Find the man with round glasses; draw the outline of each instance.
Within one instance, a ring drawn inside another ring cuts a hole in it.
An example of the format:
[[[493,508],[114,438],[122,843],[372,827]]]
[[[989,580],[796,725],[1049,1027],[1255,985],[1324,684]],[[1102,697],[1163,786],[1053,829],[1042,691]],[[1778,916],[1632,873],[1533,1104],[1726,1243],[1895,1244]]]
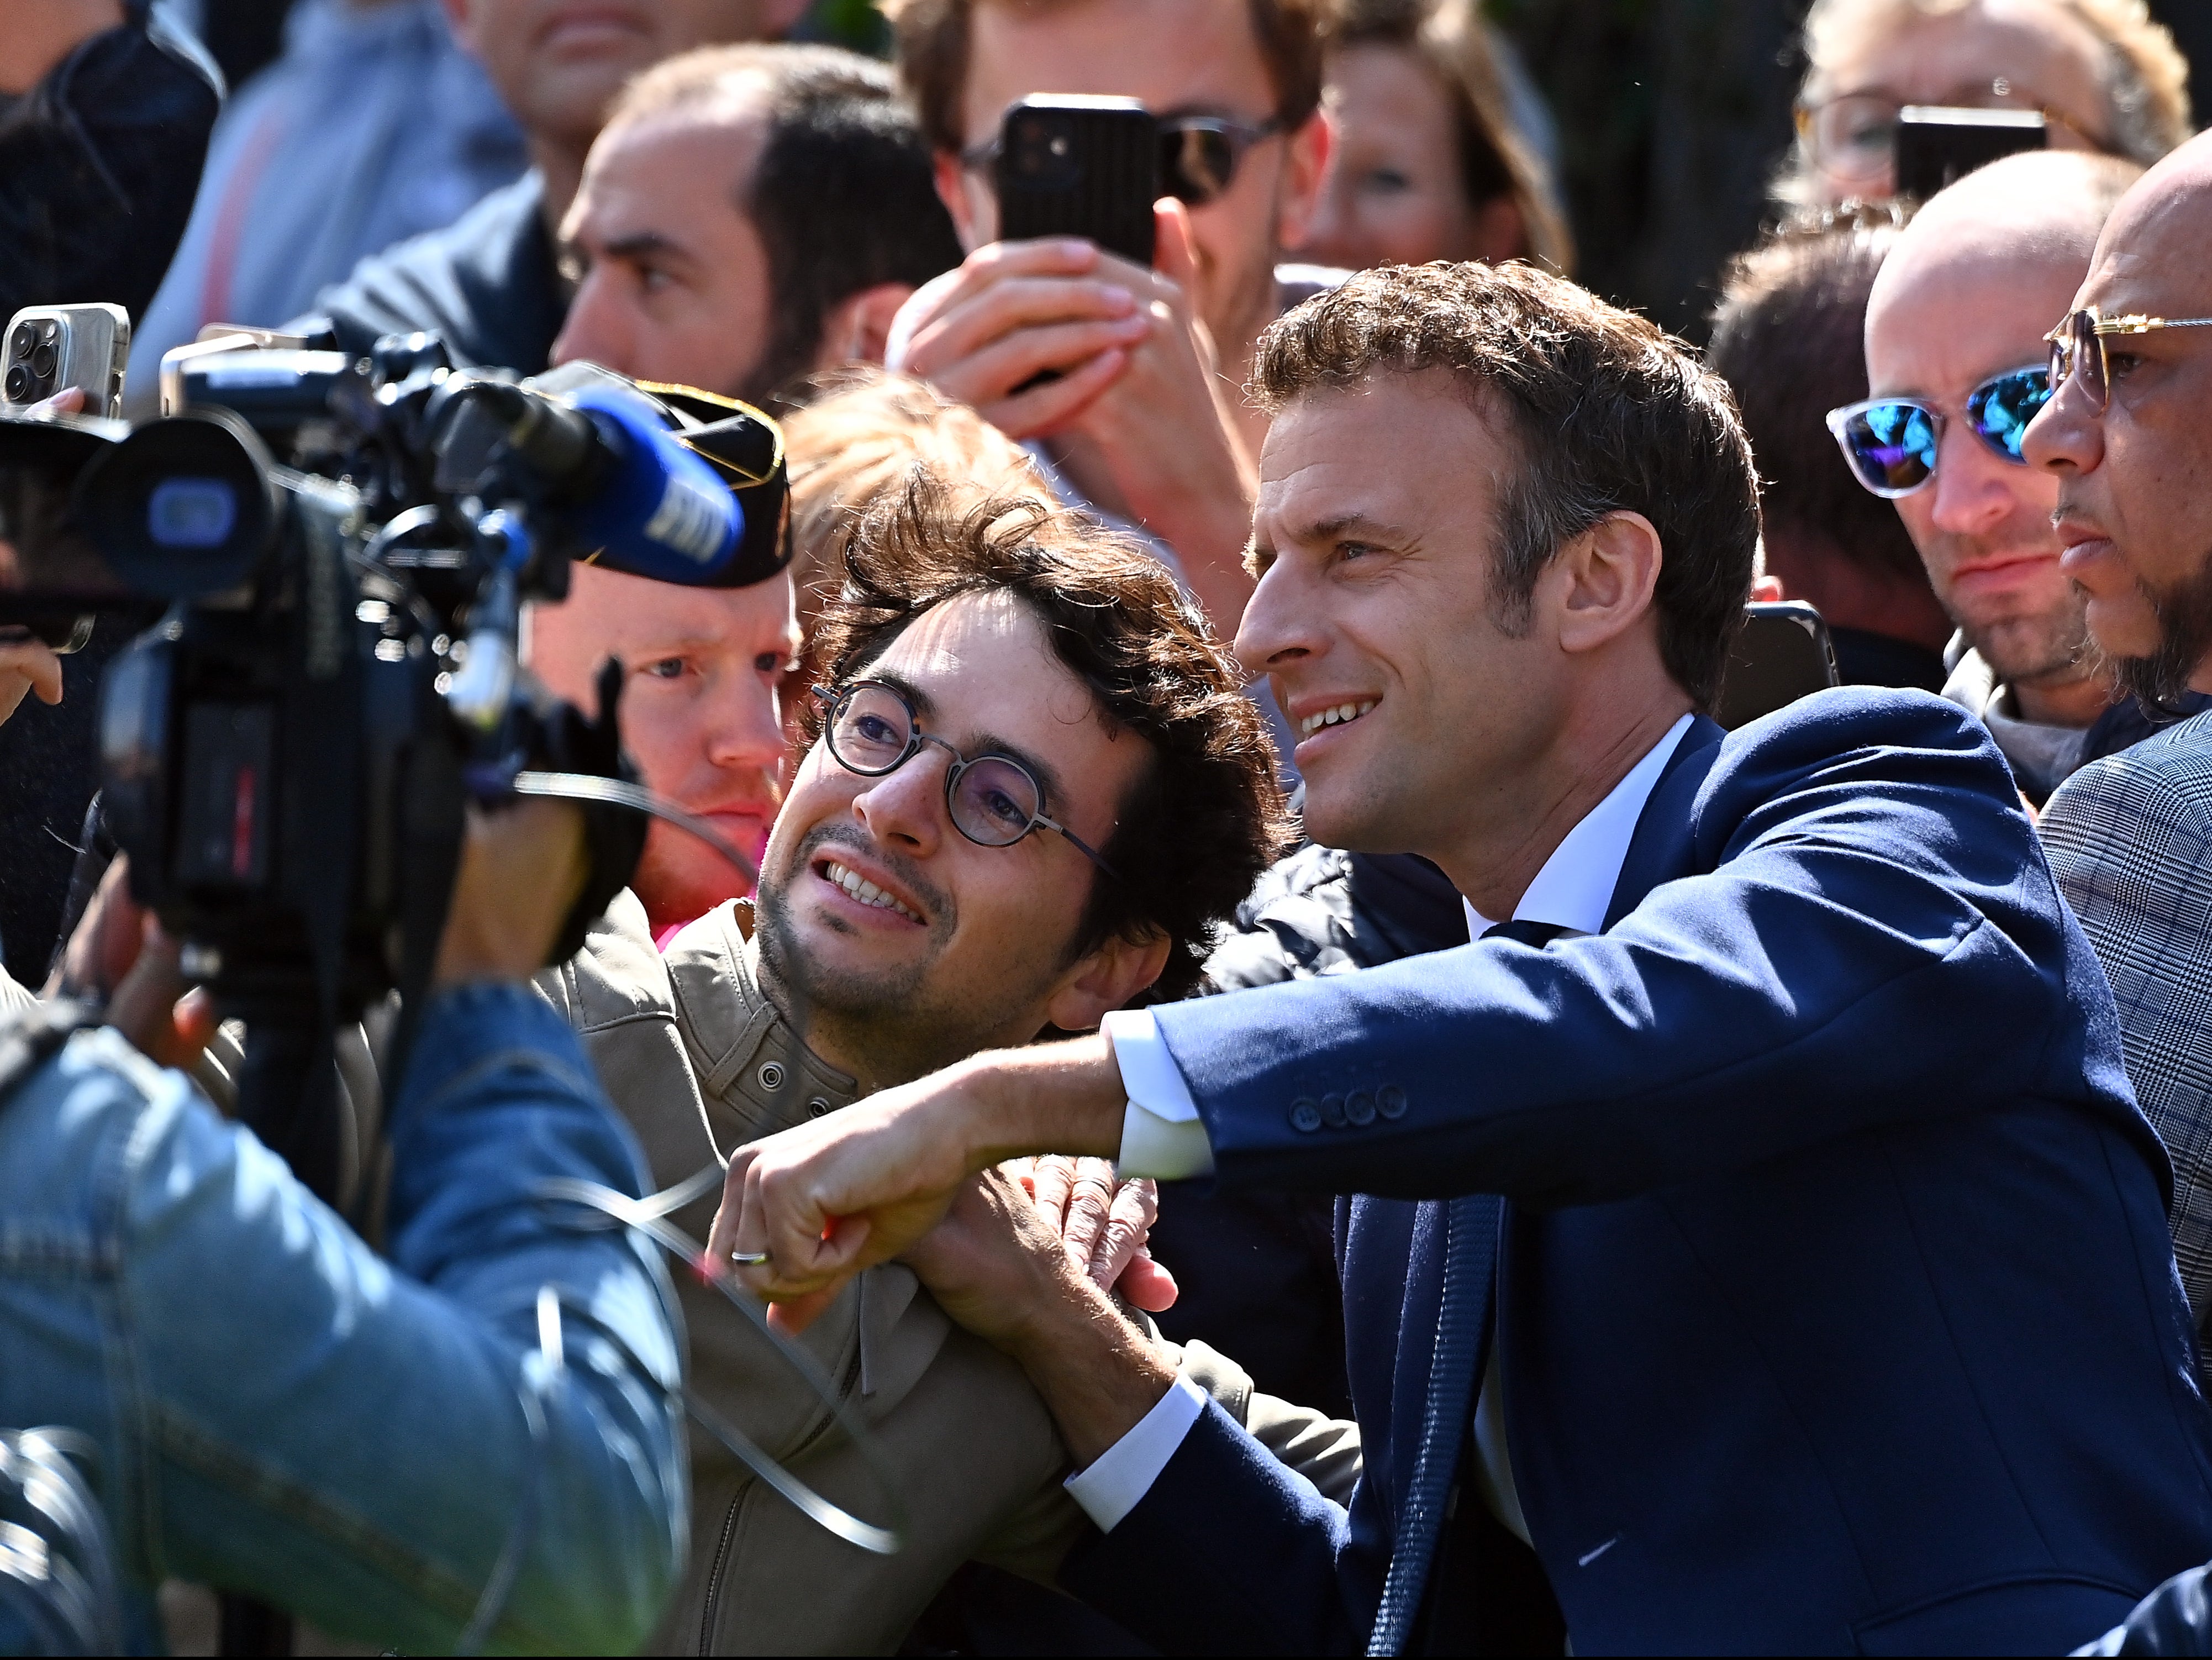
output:
[[[658,1186],[672,1187],[758,1136],[849,1109],[872,1093],[971,1054],[1096,1026],[1103,1013],[1146,994],[1187,995],[1212,940],[1277,848],[1282,815],[1263,727],[1231,662],[1158,562],[1027,497],[985,499],[969,517],[927,483],[870,508],[850,532],[842,593],[821,614],[811,659],[822,683],[805,720],[811,738],[767,842],[755,902],[719,905],[657,949],[635,901],[617,901],[579,957],[539,982],[576,1029],[644,1146]],[[890,1652],[964,1563],[1046,1578],[1085,1524],[1060,1482],[1067,1460],[1046,1408],[1016,1362],[951,1323],[929,1291],[941,1268],[1026,1243],[1029,1277],[1146,1344],[1106,1295],[1162,1308],[1174,1287],[1137,1250],[1152,1212],[1147,1184],[1117,1185],[1102,1161],[1037,1173],[1035,1209],[997,1177],[998,1231],[946,1239],[872,1274],[827,1309],[803,1341],[874,1432],[874,1447],[851,1439],[750,1324],[700,1284],[685,1289],[691,1389],[807,1486],[870,1523],[900,1526],[903,1549],[873,1556],[833,1535],[702,1432],[692,1437],[692,1560],[653,1652]],[[1356,1438],[1260,1395],[1237,1366],[1194,1344],[1182,1352],[1183,1373],[1287,1452],[1295,1432],[1317,1479],[1357,1468]],[[675,1211],[677,1226],[703,1238],[712,1196]]]
[[[1017,441],[1037,441],[1073,493],[1164,543],[1219,632],[1231,635],[1253,586],[1242,564],[1265,420],[1239,398],[1260,330],[1313,288],[1278,272],[1281,249],[1297,245],[1319,194],[1329,139],[1320,104],[1321,52],[1314,0],[1072,0],[1036,7],[996,0],[905,0],[891,6],[900,69],[938,155],[938,185],[969,256],[962,268],[918,292],[893,328],[888,361],[971,405]],[[1079,240],[1000,242],[992,165],[1003,111],[1020,99],[1042,93],[1133,96],[1163,122],[1162,207],[1156,271],[1146,271]]]
[[[2106,211],[2140,173],[2131,163],[2105,157],[2050,152],[2006,158],[1938,194],[1907,228],[1885,261],[1871,294],[1865,331],[1871,398],[1828,416],[1845,461],[1865,488],[1893,502],[1942,604],[1957,625],[1945,694],[1984,720],[2030,801],[2039,806],[2082,761],[2135,742],[2149,730],[2132,702],[2118,707],[2088,648],[2081,595],[2059,567],[2060,545],[2049,521],[2057,483],[2021,460],[2024,431],[2049,392],[2045,331],[2079,285]]]

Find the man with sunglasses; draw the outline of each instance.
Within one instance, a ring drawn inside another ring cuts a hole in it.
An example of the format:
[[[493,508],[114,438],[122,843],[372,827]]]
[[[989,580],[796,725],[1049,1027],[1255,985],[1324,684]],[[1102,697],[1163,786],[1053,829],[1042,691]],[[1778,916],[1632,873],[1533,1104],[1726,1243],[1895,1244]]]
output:
[[[1321,186],[1328,137],[1320,110],[1321,55],[1314,0],[1072,0],[1036,7],[999,0],[906,0],[891,7],[900,69],[938,155],[938,185],[969,256],[960,269],[918,292],[894,327],[889,361],[976,408],[1014,440],[1039,441],[1074,494],[1164,542],[1218,630],[1232,635],[1252,585],[1242,565],[1263,419],[1239,398],[1259,331],[1310,289],[1277,271],[1281,249],[1298,242]],[[1146,271],[1078,240],[1000,242],[991,167],[1003,111],[1024,96],[1047,93],[1133,96],[1164,123],[1157,270]]]
[[[2071,153],[2044,152],[2008,158],[1974,173],[1934,198],[1905,229],[1878,273],[1869,303],[1865,337],[1870,398],[1831,412],[1827,422],[1859,483],[1894,504],[1942,605],[1958,628],[1945,694],[1985,721],[2029,801],[2038,806],[2083,761],[2138,741],[2150,728],[2132,700],[2118,702],[2088,648],[2081,594],[2059,568],[2060,544],[2049,523],[2057,483],[2021,460],[2020,443],[2049,392],[2044,332],[2080,284],[2106,214],[2141,172],[2129,161]]]
[[[755,903],[721,905],[657,949],[634,902],[617,902],[580,957],[540,982],[578,1030],[665,1189],[705,1171],[738,1146],[976,1052],[1080,1030],[1141,994],[1187,995],[1211,941],[1275,850],[1282,820],[1265,733],[1231,664],[1158,563],[1028,499],[991,499],[967,516],[927,485],[870,509],[847,549],[845,587],[817,623],[811,734],[767,845]],[[1083,1527],[1051,1417],[1016,1363],[951,1323],[915,1275],[1027,1239],[1035,1277],[1119,1323],[1103,1290],[1160,1307],[1173,1286],[1139,1252],[1152,1195],[1101,1162],[1036,1173],[1038,1191],[995,1237],[937,1243],[935,1255],[872,1272],[808,1329],[804,1343],[874,1435],[857,1442],[735,1310],[702,1280],[684,1288],[693,1391],[805,1486],[870,1525],[898,1527],[904,1548],[879,1556],[832,1534],[702,1428],[692,1434],[693,1558],[656,1652],[890,1652],[949,1578],[971,1560],[1045,1579]],[[1356,1464],[1352,1438],[1253,1394],[1241,1370],[1193,1345],[1183,1370],[1275,1444],[1304,1433],[1318,1477]],[[713,1194],[673,1212],[676,1225],[703,1238]],[[1066,1212],[1066,1243],[1039,1226]]]
[[[2212,683],[2212,270],[2203,256],[2212,229],[2212,139],[2198,137],[2153,169],[2114,208],[2069,313],[2051,336],[2053,395],[2026,435],[2025,456],[2057,481],[2055,520],[2064,573],[2086,593],[2087,629],[2124,688],[2148,703],[2204,709]],[[2202,1336],[2212,1317],[2212,714],[2197,713],[2129,750],[2083,768],[2054,794],[2040,827],[2054,873],[2093,942],[2114,993],[2129,1074],[2140,1104],[2172,1155],[2174,1251]]]

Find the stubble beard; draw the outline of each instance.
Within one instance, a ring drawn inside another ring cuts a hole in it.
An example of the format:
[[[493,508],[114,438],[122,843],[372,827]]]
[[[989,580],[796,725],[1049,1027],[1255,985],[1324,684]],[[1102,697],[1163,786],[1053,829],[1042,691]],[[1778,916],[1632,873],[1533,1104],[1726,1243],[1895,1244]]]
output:
[[[1960,625],[1967,642],[1990,667],[1998,684],[2006,687],[2057,687],[2092,677],[2097,671],[2096,654],[2087,630],[2085,593],[2075,587],[2058,610],[2041,615],[2015,615],[1976,626]]]
[[[810,832],[785,866],[763,873],[756,910],[762,989],[805,1043],[857,1066],[869,1086],[884,1087],[925,1075],[987,1046],[981,1012],[945,999],[941,958],[955,927],[956,911],[950,897],[884,849],[831,825]],[[798,932],[788,890],[805,875],[817,855],[841,844],[852,846],[890,867],[923,903],[931,917],[929,949],[911,958],[879,969],[836,966],[808,952]]]
[[[2161,596],[2138,575],[2136,587],[2157,618],[2160,644],[2150,656],[2111,658],[2111,669],[2122,690],[2148,706],[2171,710],[2191,688],[2191,681],[2203,674],[2212,654],[2212,550],[2208,550],[2190,576],[2174,590]]]

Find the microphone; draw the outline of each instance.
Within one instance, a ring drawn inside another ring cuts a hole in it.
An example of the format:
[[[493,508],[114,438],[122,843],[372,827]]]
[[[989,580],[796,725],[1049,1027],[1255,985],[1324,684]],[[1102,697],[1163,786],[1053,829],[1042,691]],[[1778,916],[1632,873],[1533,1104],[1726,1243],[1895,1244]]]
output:
[[[576,538],[601,550],[594,562],[604,569],[686,586],[737,587],[745,521],[743,508],[714,469],[665,429],[651,408],[616,386],[588,386],[562,399],[508,383],[484,381],[467,389],[497,408],[508,451],[548,486],[548,502]]]

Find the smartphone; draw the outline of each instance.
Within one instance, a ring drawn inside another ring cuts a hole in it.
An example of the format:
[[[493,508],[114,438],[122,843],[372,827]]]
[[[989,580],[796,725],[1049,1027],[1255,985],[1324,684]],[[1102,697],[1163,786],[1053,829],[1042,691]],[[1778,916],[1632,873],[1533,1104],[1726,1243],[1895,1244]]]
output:
[[[1800,601],[1748,603],[1729,660],[1715,720],[1732,731],[1814,692],[1838,684],[1838,678],[1832,641],[1826,623],[1815,608]]]
[[[994,167],[1000,240],[1060,236],[1080,236],[1141,266],[1150,267],[1154,258],[1154,204],[1159,195],[1159,143],[1156,120],[1140,102],[1127,98],[1042,94],[1014,103],[1005,114]]]
[[[10,319],[0,359],[0,392],[9,404],[27,405],[40,401],[67,387],[77,387],[87,395],[83,416],[119,417],[131,334],[128,313],[119,306],[104,303],[22,309]]]
[[[2048,125],[2040,112],[1931,106],[1907,106],[1900,112],[1896,139],[1895,185],[1898,195],[1923,201],[1976,169],[2011,154],[2047,147]]]

